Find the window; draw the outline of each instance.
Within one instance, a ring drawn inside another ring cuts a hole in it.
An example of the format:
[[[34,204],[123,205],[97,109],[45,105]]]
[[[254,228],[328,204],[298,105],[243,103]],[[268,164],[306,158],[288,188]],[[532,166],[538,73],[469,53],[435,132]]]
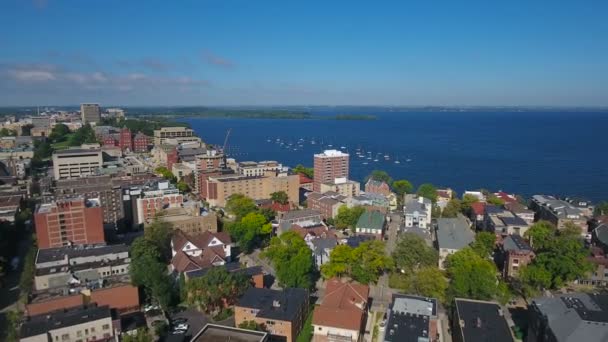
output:
[[[77,337],[81,337],[82,335],[82,331],[78,330],[80,331],[77,331],[77,335],[76,333]]]
[[[89,333],[89,329],[85,329],[85,334],[88,335]]]
[[[63,334],[61,338],[63,340],[61,341],[66,341],[70,339],[70,335],[68,334]]]
[[[103,330],[108,330],[109,329],[109,325],[108,324],[104,324],[102,327]]]

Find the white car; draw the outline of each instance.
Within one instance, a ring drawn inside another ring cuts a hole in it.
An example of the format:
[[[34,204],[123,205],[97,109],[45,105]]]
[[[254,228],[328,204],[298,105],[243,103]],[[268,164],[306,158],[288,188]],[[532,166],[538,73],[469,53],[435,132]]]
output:
[[[188,324],[179,324],[173,328],[175,329],[173,330],[188,330],[189,326]]]
[[[161,308],[157,305],[155,305],[149,304],[144,307],[144,312],[147,312],[153,310],[157,310]]]

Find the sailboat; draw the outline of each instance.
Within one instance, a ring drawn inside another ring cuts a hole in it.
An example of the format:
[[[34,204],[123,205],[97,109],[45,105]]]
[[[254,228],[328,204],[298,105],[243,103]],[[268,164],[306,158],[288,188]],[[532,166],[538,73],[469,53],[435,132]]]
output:
[[[397,159],[393,162],[396,164],[400,164],[400,160],[399,162],[398,157],[395,158]]]

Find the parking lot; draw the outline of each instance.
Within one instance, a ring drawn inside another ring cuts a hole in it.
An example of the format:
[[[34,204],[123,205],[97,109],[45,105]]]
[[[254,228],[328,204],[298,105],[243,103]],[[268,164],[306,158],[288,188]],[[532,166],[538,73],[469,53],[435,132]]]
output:
[[[172,320],[179,318],[183,318],[187,319],[187,324],[189,325],[189,329],[185,335],[191,337],[195,335],[208,323],[208,319],[204,314],[197,310],[193,309],[188,309],[171,315]]]

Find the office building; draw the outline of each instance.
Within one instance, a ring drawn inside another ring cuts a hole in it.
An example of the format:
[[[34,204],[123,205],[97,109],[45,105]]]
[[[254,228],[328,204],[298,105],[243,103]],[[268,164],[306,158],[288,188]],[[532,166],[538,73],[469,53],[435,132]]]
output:
[[[99,244],[105,243],[103,227],[102,209],[98,199],[85,199],[81,197],[69,199],[59,200],[38,205],[34,217],[38,247],[41,249],[67,246],[72,245]]]
[[[95,123],[100,123],[101,121],[100,108],[99,104],[86,103],[82,103],[84,104],[81,104],[81,115],[82,123],[84,124],[91,123],[91,124]]]
[[[68,149],[54,152],[52,157],[53,161],[53,170],[55,180],[75,178],[97,174],[103,163],[102,153],[100,149]]]
[[[322,153],[314,155],[314,168],[313,191],[319,192],[323,192],[321,189],[321,184],[326,183],[334,183],[336,178],[344,178],[348,179],[349,175],[349,155],[337,150],[326,150]]]

